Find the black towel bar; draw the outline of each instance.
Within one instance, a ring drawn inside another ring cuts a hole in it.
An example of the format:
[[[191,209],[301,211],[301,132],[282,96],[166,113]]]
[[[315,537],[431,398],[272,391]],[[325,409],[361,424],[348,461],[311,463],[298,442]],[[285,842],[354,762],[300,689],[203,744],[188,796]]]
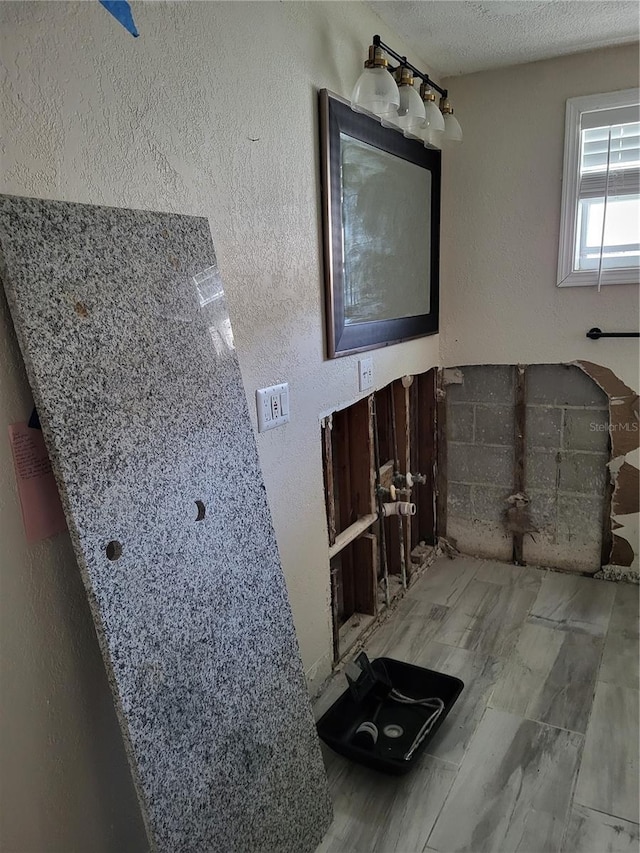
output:
[[[586,334],[586,337],[593,340],[597,340],[604,337],[609,338],[636,338],[640,337],[640,332],[602,332],[600,328],[594,327],[589,330]]]

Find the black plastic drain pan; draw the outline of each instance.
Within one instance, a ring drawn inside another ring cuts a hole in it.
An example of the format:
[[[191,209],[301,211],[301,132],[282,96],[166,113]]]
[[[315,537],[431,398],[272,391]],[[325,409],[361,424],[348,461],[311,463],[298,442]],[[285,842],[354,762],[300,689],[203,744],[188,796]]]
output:
[[[397,775],[409,772],[443,723],[459,696],[464,686],[461,679],[390,658],[379,658],[370,662],[373,672],[386,678],[397,691],[411,698],[439,697],[444,703],[444,708],[430,730],[408,760],[404,758],[432,710],[423,706],[401,704],[389,698],[381,698],[374,690],[356,702],[351,689],[347,689],[318,721],[317,728],[320,738],[336,752],[356,762],[381,771]],[[373,720],[379,733],[376,744],[362,747],[354,736],[362,723]]]

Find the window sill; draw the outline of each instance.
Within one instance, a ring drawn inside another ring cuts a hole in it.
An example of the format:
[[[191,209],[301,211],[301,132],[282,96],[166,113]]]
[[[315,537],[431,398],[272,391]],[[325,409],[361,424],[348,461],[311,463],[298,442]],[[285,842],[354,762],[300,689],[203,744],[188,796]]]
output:
[[[601,282],[602,286],[626,284],[636,285],[640,284],[640,270],[637,268],[622,268],[624,269],[610,270],[603,273]],[[598,282],[598,271],[584,271],[580,272],[571,272],[557,282],[557,287],[568,287],[597,286]]]

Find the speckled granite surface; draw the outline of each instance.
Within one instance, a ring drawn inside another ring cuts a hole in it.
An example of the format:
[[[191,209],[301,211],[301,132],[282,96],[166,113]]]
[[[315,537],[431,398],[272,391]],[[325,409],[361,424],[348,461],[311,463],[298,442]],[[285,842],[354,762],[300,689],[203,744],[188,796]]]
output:
[[[151,842],[163,853],[219,851],[243,853],[301,853],[315,849],[331,819],[331,807],[231,331],[206,219],[0,196],[0,238],[3,280],[53,463],[111,682]]]

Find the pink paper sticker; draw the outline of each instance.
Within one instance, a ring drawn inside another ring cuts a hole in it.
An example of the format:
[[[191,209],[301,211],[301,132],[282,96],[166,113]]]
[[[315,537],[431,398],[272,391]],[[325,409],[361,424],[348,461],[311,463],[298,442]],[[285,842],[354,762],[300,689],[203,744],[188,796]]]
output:
[[[28,541],[37,541],[45,539],[67,530],[67,524],[41,430],[29,428],[26,422],[9,425],[9,434],[26,537]]]

